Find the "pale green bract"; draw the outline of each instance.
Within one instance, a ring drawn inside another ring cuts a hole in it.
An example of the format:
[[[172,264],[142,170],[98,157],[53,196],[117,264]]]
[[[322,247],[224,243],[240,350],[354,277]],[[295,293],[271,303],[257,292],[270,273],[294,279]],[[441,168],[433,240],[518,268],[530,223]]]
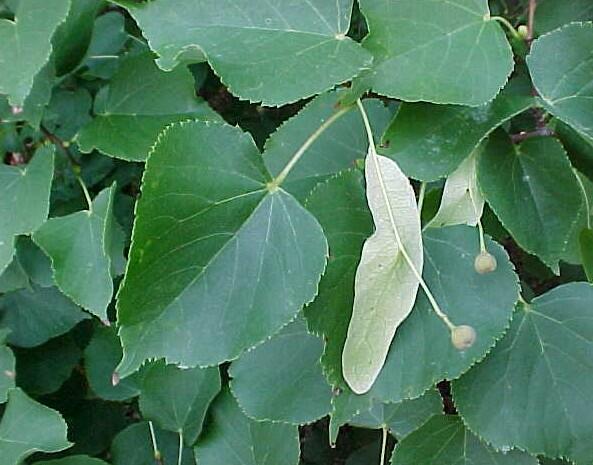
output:
[[[536,298],[529,305],[519,305],[508,333],[487,358],[453,385],[455,403],[468,427],[499,449],[513,445],[535,454],[541,454],[551,457],[565,457],[577,463],[590,463],[593,459],[593,444],[589,439],[593,434],[593,418],[588,414],[593,408],[593,316],[591,312],[593,300],[593,285],[575,282],[560,286]]]
[[[484,200],[477,184],[476,167],[476,161],[477,153],[473,153],[446,179],[440,206],[438,211],[429,224],[430,227],[439,227],[466,224],[472,226],[476,226],[480,220],[484,206]]]
[[[419,278],[423,265],[423,254],[420,219],[414,191],[409,181],[393,160],[378,155],[371,144],[365,163],[365,170],[367,198],[375,226],[375,233],[364,243],[361,259],[356,272],[354,302],[352,316],[344,346],[342,362],[344,379],[356,394],[366,393],[372,386],[383,366],[392,340],[398,327],[410,313],[414,304],[419,285]]]
[[[573,23],[543,36],[534,42],[527,61],[534,85],[540,96],[546,109],[560,119],[588,138],[593,142],[593,89],[593,22]]]
[[[285,104],[329,90],[336,84],[348,81],[370,65],[372,56],[346,35],[350,22],[353,0],[253,0],[248,2],[231,0],[200,0],[198,9],[195,0],[158,0],[142,3],[120,0],[138,23],[154,52],[159,55],[158,65],[165,70],[170,70],[181,62],[207,61],[231,92],[241,98],[273,106]]]
[[[3,465],[18,465],[23,460],[35,452],[41,451],[46,452],[58,452],[73,446],[67,439],[67,427],[66,423],[59,413],[37,402],[29,397],[20,389],[11,389],[8,394],[8,403],[0,422],[0,453]]]
[[[52,52],[51,40],[58,27],[67,17],[70,7],[70,0],[54,0],[50,2],[43,0],[21,0],[18,5],[14,22],[6,19],[0,19],[0,84],[0,94],[6,94],[12,106],[22,107],[33,86],[35,78],[49,60]]]
[[[268,190],[269,176],[253,140],[239,129],[221,123],[192,122],[171,126],[160,138],[148,161],[143,180],[142,195],[137,205],[132,244],[126,276],[118,296],[118,317],[124,354],[119,370],[122,377],[129,375],[148,358],[165,358],[168,362],[191,366],[213,365],[236,358],[244,351],[272,335],[294,318],[302,306],[314,299],[327,256],[327,244],[320,225],[295,199],[280,188]]]
[[[372,89],[381,94],[406,101],[421,101],[478,106],[492,100],[504,86],[513,69],[513,57],[511,48],[500,25],[491,18],[487,0],[360,0],[360,7],[367,20],[369,32],[363,43],[364,47],[373,53],[375,59],[371,70],[365,78]]]
[[[164,72],[157,67],[150,52],[124,57],[118,70],[107,87],[103,88],[95,100],[95,116],[91,122],[83,128],[78,135],[78,142],[83,152],[90,152],[94,149],[113,157],[131,161],[145,161],[159,134],[167,125],[176,122],[193,119],[208,118],[216,120],[221,118],[203,101],[195,96],[194,81],[190,72],[185,66],[180,66],[169,72]],[[142,76],[142,87],[137,86],[138,76]]]
[[[113,200],[116,190],[115,185],[98,194],[87,211],[79,211],[67,216],[48,219],[34,234],[33,239],[52,260],[53,274],[56,284],[65,295],[104,321],[107,321],[107,308],[112,299],[113,287],[112,260],[111,256],[117,225],[113,216]],[[118,255],[123,256],[123,240],[117,249]]]
[[[0,163],[0,273],[9,265],[12,260],[15,250],[15,236],[21,234],[29,234],[36,230],[46,219],[49,211],[49,199],[54,167],[54,148],[50,146],[45,146],[37,150],[32,160],[26,165],[13,167]]]

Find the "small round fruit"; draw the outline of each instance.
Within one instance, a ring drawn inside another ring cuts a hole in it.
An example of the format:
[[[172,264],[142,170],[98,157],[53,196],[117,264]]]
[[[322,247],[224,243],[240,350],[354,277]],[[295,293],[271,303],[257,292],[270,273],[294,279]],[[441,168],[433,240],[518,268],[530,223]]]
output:
[[[495,271],[497,267],[497,262],[495,257],[486,251],[484,251],[479,254],[475,257],[474,267],[477,273],[482,274],[486,274]]]
[[[461,351],[469,349],[475,343],[477,336],[476,332],[474,328],[468,325],[461,325],[454,328],[451,333],[451,338],[453,346],[457,349]]]
[[[529,31],[527,26],[525,25],[520,25],[517,30],[518,33],[524,40],[528,38]]]

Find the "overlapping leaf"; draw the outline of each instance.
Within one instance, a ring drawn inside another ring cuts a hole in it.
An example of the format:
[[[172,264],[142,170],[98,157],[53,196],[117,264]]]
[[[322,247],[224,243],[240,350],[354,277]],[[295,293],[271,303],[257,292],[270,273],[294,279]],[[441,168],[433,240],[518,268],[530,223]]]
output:
[[[132,424],[120,432],[115,438],[112,443],[110,451],[113,465],[153,465],[155,461],[155,456],[153,448],[150,429],[148,422],[141,422]],[[163,464],[177,464],[179,451],[178,447],[178,435],[169,431],[161,430],[158,426],[154,425],[154,429],[156,444],[160,453]],[[192,448],[184,447],[182,454],[182,460],[181,465],[195,465]]]
[[[532,98],[510,93],[506,90],[492,102],[476,108],[447,105],[436,105],[425,103],[403,104],[383,137],[380,152],[396,160],[407,175],[423,181],[433,181],[453,173],[478,147],[480,143],[495,129],[514,116],[524,111],[534,103]]]
[[[32,285],[30,289],[25,289],[6,294],[0,298],[0,311],[1,317],[0,326],[9,328],[11,332],[8,337],[9,343],[22,347],[32,347],[42,344],[52,338],[67,332],[81,321],[86,319],[90,316],[81,310],[67,298],[55,287],[44,288]]]
[[[422,427],[401,441],[397,446],[392,457],[391,464],[396,465],[457,465],[483,464],[502,465],[538,465],[537,459],[520,451],[498,452],[486,444],[464,427],[460,418],[456,416],[439,415],[434,417]]]
[[[322,226],[328,241],[330,253],[326,270],[319,286],[319,293],[315,300],[303,310],[311,331],[324,337],[326,345],[321,361],[326,375],[330,383],[335,386],[345,387],[341,369],[342,352],[351,316],[354,296],[354,282],[356,270],[364,242],[373,230],[372,218],[367,206],[362,175],[357,171],[352,170],[341,173],[318,186],[307,199],[306,206],[315,216]]]
[[[500,25],[491,18],[487,0],[361,0],[360,7],[367,20],[370,31],[362,45],[374,54],[373,67],[366,79],[373,90],[383,95],[408,101],[420,101],[477,106],[492,100],[505,84],[513,68],[513,58],[511,48]]]
[[[224,390],[214,403],[212,410],[212,422],[201,437],[194,449],[197,463],[204,465],[297,465],[299,461],[299,445],[298,430],[296,426],[277,423],[254,421],[245,416],[228,390]]]
[[[517,446],[530,452],[551,457],[566,457],[577,463],[589,463],[593,458],[593,444],[588,439],[593,433],[593,418],[588,414],[593,408],[593,319],[591,312],[593,301],[593,287],[586,283],[571,283],[556,288],[535,299],[528,305],[520,305],[508,333],[487,358],[454,384],[454,395],[457,407],[470,428],[498,448]]]
[[[74,456],[70,456],[59,459],[37,462],[33,465],[109,465],[105,461],[95,458],[83,455],[76,455]]]
[[[572,0],[569,2],[560,2],[553,0],[539,0],[535,13],[535,19],[534,23],[537,32],[541,34],[547,33],[559,27],[574,21],[585,21],[593,19],[593,4],[588,0]]]
[[[400,441],[406,436],[419,428],[433,416],[442,413],[443,408],[442,403],[442,399],[436,390],[429,390],[421,397],[411,400],[407,400],[397,403],[386,403],[374,401],[370,409],[355,416],[349,422],[350,425],[358,427],[377,429],[386,428]]]
[[[192,122],[170,127],[161,137],[147,163],[141,197],[136,208],[136,218],[129,264],[124,283],[119,293],[118,312],[124,356],[120,369],[122,376],[130,374],[147,358],[162,358],[188,366],[215,364],[236,358],[241,352],[273,334],[294,317],[302,306],[313,299],[326,262],[327,244],[320,225],[290,194],[267,185],[269,178],[258,151],[251,138],[237,129],[220,123]]]
[[[492,136],[478,160],[478,183],[489,205],[514,238],[523,249],[538,256],[550,267],[556,268],[559,260],[564,258],[570,252],[570,248],[578,248],[578,243],[574,239],[580,232],[579,226],[586,217],[585,201],[576,176],[561,144],[553,138],[540,137],[528,139],[519,146],[514,146],[509,138],[502,131]]]
[[[115,185],[98,194],[87,211],[81,211],[62,217],[51,218],[34,233],[33,239],[44,251],[51,258],[55,282],[62,292],[75,302],[103,320],[107,320],[107,308],[112,299],[113,291],[112,261],[111,254],[123,255],[123,242],[114,245],[117,224],[113,216],[113,200],[115,193]]]
[[[53,175],[54,153],[53,147],[46,146],[37,150],[33,158],[28,165],[16,167],[0,164],[0,273],[11,263],[15,251],[14,236],[21,234],[29,234],[36,230],[46,219],[49,211],[49,196]]]
[[[42,345],[27,349],[16,349],[16,383],[29,394],[37,396],[52,393],[58,390],[69,377],[81,358],[82,352],[72,335],[68,334],[52,339]]]
[[[298,424],[310,423],[328,414],[331,408],[332,391],[323,375],[319,361],[323,351],[323,341],[308,333],[303,321],[300,318],[283,329],[280,333],[244,355],[232,364],[229,373],[232,378],[231,389],[241,407],[249,416],[258,420],[267,420]]]
[[[593,28],[593,22],[574,23],[545,35],[534,42],[527,61],[534,85],[542,99],[545,108],[561,120],[570,125],[590,140],[593,140],[593,112],[591,112],[593,97]]]
[[[0,94],[7,94],[10,105],[22,107],[33,86],[35,78],[49,60],[52,50],[51,39],[59,25],[66,19],[70,8],[70,0],[56,0],[50,3],[42,0],[21,0],[15,14],[15,22],[0,18],[0,67],[2,71],[0,75]]]
[[[97,327],[92,337],[84,352],[85,370],[90,387],[95,394],[103,399],[114,401],[126,400],[136,396],[140,393],[140,376],[136,374],[123,379],[118,379],[115,370],[122,356],[122,350],[116,329],[112,327]]]
[[[211,402],[220,391],[221,383],[218,367],[184,369],[171,365],[166,365],[161,362],[156,362],[143,373],[139,403],[140,409],[145,418],[153,421],[163,429],[182,434],[186,444],[191,445],[195,442],[202,429],[202,425],[208,408]]]
[[[0,404],[6,402],[8,391],[15,386],[15,358],[12,350],[5,345],[8,330],[0,330]]]
[[[67,425],[59,413],[31,399],[21,389],[11,389],[8,395],[8,403],[0,422],[0,454],[5,465],[17,465],[27,457],[37,451],[50,452],[57,452],[67,449],[72,445],[67,439]]]
[[[200,118],[219,119],[206,103],[196,97],[193,78],[187,67],[180,66],[169,72],[162,71],[155,64],[151,53],[147,52],[126,57],[121,63],[119,69],[106,88],[96,97],[94,111],[96,115],[92,122],[83,128],[77,138],[82,151],[87,152],[96,149],[110,156],[127,160],[145,160],[160,132],[169,124],[180,121]],[[142,76],[142,85],[138,87],[138,76]]]
[[[193,0],[159,0],[142,3],[120,0],[128,9],[143,31],[151,47],[159,56],[158,65],[168,71],[183,61],[207,61],[234,95],[253,101],[261,101],[267,105],[281,105],[329,90],[336,84],[350,80],[370,64],[371,57],[360,45],[347,37],[353,1],[299,0],[282,1],[254,0],[247,4],[229,0],[206,0],[201,2],[198,15]]]

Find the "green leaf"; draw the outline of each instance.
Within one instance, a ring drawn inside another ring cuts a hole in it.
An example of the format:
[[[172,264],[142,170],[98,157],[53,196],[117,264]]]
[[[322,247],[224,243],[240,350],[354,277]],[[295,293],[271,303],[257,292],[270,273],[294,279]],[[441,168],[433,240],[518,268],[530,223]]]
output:
[[[402,440],[397,446],[394,452],[391,463],[395,465],[456,465],[482,464],[503,465],[537,465],[537,459],[519,451],[499,452],[480,441],[480,439],[466,429],[458,416],[441,415],[435,416],[419,429]]]
[[[70,6],[70,0],[56,0],[50,3],[37,0],[20,0],[15,16],[15,22],[0,18],[0,65],[2,69],[0,76],[0,94],[7,94],[10,105],[22,107],[33,86],[35,77],[47,63],[52,52],[51,39],[59,25],[66,19]]]
[[[211,67],[233,94],[251,101],[261,101],[266,105],[278,106],[330,90],[335,85],[349,80],[370,64],[371,56],[347,35],[353,1],[299,0],[295,2],[270,2],[266,0],[252,0],[247,7],[232,0],[206,0],[197,5],[191,0],[157,0],[141,4],[129,1],[122,1],[138,23],[153,50],[159,55],[158,65],[169,71],[178,63],[185,61],[197,62],[207,59]]]
[[[29,285],[29,280],[27,274],[20,263],[17,257],[15,256],[12,261],[3,272],[0,273],[0,293],[5,293],[25,288]]]
[[[68,15],[64,23],[59,26],[54,35],[53,42],[55,50],[54,55],[56,66],[57,75],[61,76],[73,70],[80,62],[84,57],[88,46],[91,40],[95,18],[98,12],[104,5],[103,0],[71,0],[71,5]]]
[[[466,224],[472,226],[476,226],[482,216],[484,205],[484,200],[477,184],[476,164],[480,149],[478,149],[478,153],[475,152],[462,162],[460,166],[446,179],[440,206],[438,211],[429,224],[430,227],[439,227],[450,226],[460,224]]]
[[[593,139],[589,139],[576,131],[569,126],[556,119],[549,125],[552,126],[556,136],[562,143],[566,150],[572,165],[578,170],[588,177],[589,180],[593,181]]]
[[[340,427],[352,420],[356,416],[362,413],[370,410],[373,405],[373,399],[368,393],[364,395],[355,395],[347,386],[346,388],[340,388],[337,395],[332,400],[332,409],[329,428],[330,444],[335,445],[338,437]]]
[[[398,330],[381,374],[370,393],[374,398],[389,402],[394,402],[417,397],[442,379],[456,379],[486,355],[508,326],[518,294],[518,284],[514,269],[504,249],[486,237],[486,249],[496,258],[498,265],[494,273],[478,274],[474,268],[474,260],[479,251],[479,238],[476,229],[465,226],[452,227],[428,229],[423,236],[425,263],[423,277],[441,308],[455,325],[468,324],[475,328],[478,338],[472,347],[464,351],[457,350],[451,343],[450,331],[434,312],[424,293],[419,293],[413,311]]]
[[[32,282],[42,287],[51,287],[55,285],[53,277],[53,272],[51,266],[51,261],[45,254],[29,237],[23,236],[17,238],[16,243],[16,256],[19,262]]]
[[[436,105],[425,103],[403,104],[383,137],[380,152],[396,160],[404,172],[413,178],[425,181],[433,181],[453,173],[478,147],[483,140],[495,129],[508,120],[529,108],[534,102],[532,97],[512,95],[505,91],[492,102],[477,108],[472,108],[449,105]]]
[[[220,123],[192,122],[172,126],[162,135],[147,163],[140,199],[136,207],[136,218],[127,274],[118,296],[118,315],[124,355],[119,371],[122,376],[130,374],[147,358],[166,358],[167,362],[190,366],[215,364],[238,357],[240,353],[275,333],[293,318],[303,306],[314,298],[327,257],[327,244],[321,228],[314,218],[290,195],[281,189],[266,189],[269,178],[253,140],[238,129]]]
[[[10,328],[11,332],[7,338],[10,343],[22,347],[32,347],[42,344],[52,338],[67,332],[81,321],[89,318],[88,314],[82,311],[54,287],[44,288],[32,285],[31,289],[25,289],[6,294],[0,298],[0,315],[1,313],[0,327]]]
[[[344,379],[355,393],[363,394],[371,388],[382,368],[397,329],[412,311],[419,285],[419,278],[423,265],[423,256],[420,218],[414,191],[409,181],[393,160],[378,155],[371,144],[365,163],[365,172],[367,199],[375,226],[375,232],[366,241],[363,247],[361,259],[356,272],[353,311],[343,351],[342,362]]]
[[[499,219],[517,242],[525,251],[537,255],[542,261],[553,269],[557,268],[558,261],[566,255],[573,236],[581,230],[576,228],[585,219],[585,202],[575,174],[562,146],[556,139],[549,137],[539,137],[528,139],[520,145],[514,145],[506,134],[501,131],[492,136],[478,160],[478,182],[486,200]]]
[[[588,228],[581,231],[580,236],[580,247],[583,266],[589,282],[593,283],[593,229]]]
[[[325,349],[321,361],[325,373],[330,383],[335,386],[346,387],[342,374],[342,353],[351,317],[354,295],[354,283],[356,270],[364,242],[373,232],[373,222],[367,205],[362,176],[358,171],[345,171],[329,179],[313,190],[306,202],[307,209],[318,219],[327,237],[330,253],[326,270],[319,284],[319,293],[315,300],[303,309],[310,331],[323,337],[325,341]]]
[[[5,465],[16,465],[36,451],[51,452],[57,452],[67,449],[72,445],[67,439],[67,425],[59,413],[31,399],[21,389],[11,389],[8,394],[8,403],[0,424],[0,454]]]
[[[117,69],[120,61],[118,54],[127,41],[129,37],[125,29],[125,20],[123,15],[118,11],[110,11],[98,17],[95,22],[92,38],[86,53],[82,75],[87,78],[93,78],[110,79]]]
[[[83,355],[71,334],[66,335],[52,339],[44,344],[30,349],[19,349],[15,350],[16,362],[17,384],[29,394],[37,396],[52,393],[58,390],[69,377]]]
[[[384,403],[377,401],[373,402],[370,410],[360,413],[348,422],[351,426],[375,429],[388,428],[390,433],[400,441],[406,436],[419,428],[433,416],[442,413],[443,408],[441,397],[435,389],[426,392],[423,396],[416,399],[410,400],[405,400],[399,403]]]
[[[316,185],[342,170],[355,167],[356,160],[365,158],[368,147],[364,126],[359,112],[353,109],[338,120],[323,133],[307,150],[300,161],[290,173],[283,185],[285,189],[300,200],[304,199]],[[273,176],[278,175],[289,161],[291,156],[319,126],[320,122],[325,121],[335,113],[338,103],[344,92],[330,92],[317,97],[295,116],[284,123],[266,142],[263,155],[266,166]],[[391,118],[392,111],[378,99],[364,100],[375,132],[378,139]]]
[[[541,34],[547,33],[561,26],[574,21],[585,21],[593,19],[593,4],[588,0],[572,0],[568,2],[561,2],[554,0],[539,0],[535,13],[535,18],[534,23],[536,31]]]
[[[248,416],[257,420],[265,420],[299,424],[310,423],[328,414],[331,409],[332,391],[323,375],[319,360],[323,352],[323,341],[307,332],[306,325],[302,319],[297,319],[268,341],[244,354],[232,364],[229,373],[232,380],[230,386],[233,394],[242,408]]]
[[[139,404],[143,417],[153,421],[163,429],[183,434],[184,441],[187,445],[191,445],[195,442],[201,431],[207,409],[214,398],[219,393],[221,386],[220,374],[217,367],[184,369],[171,365],[166,365],[162,362],[156,362],[145,370],[142,381]]]
[[[153,448],[151,444],[151,435],[148,422],[143,422],[132,424],[118,434],[111,445],[111,455],[113,465],[155,465],[155,460]],[[178,456],[178,435],[174,433],[160,429],[155,425],[154,430],[157,445],[161,455],[163,464],[177,464]],[[196,465],[193,456],[192,448],[184,447],[183,452],[183,456],[181,465]]]
[[[10,389],[15,387],[15,358],[11,349],[5,345],[5,341],[8,330],[0,330],[0,404],[1,404],[7,401],[7,395]]]
[[[109,465],[102,460],[83,455],[77,455],[75,456],[70,456],[59,459],[51,460],[47,461],[35,462],[34,465]]]
[[[33,240],[51,258],[55,282],[62,292],[75,302],[103,320],[107,320],[107,308],[113,296],[113,284],[111,272],[111,248],[114,224],[113,209],[115,185],[100,192],[94,200],[88,211],[79,211],[70,215],[48,219],[33,235]]]
[[[92,338],[84,351],[85,371],[90,387],[96,395],[103,399],[113,401],[123,401],[137,396],[140,392],[140,385],[141,377],[136,374],[119,380],[114,373],[122,355],[122,349],[115,328],[103,326],[96,328]]]
[[[32,160],[26,165],[17,167],[0,164],[0,273],[11,263],[14,252],[14,236],[21,234],[30,234],[40,226],[46,219],[48,214],[50,190],[53,176],[54,147],[46,146],[37,150]]]
[[[81,127],[85,125],[91,121],[90,111],[92,104],[92,98],[88,90],[84,88],[78,88],[72,91],[60,89],[55,91],[52,96],[45,114],[43,123],[45,128],[62,140],[67,141],[72,140]]]
[[[146,159],[160,132],[171,123],[198,118],[203,119],[220,119],[204,101],[195,96],[194,81],[190,71],[182,65],[169,72],[165,72],[159,69],[154,62],[151,53],[147,52],[136,55],[130,55],[123,60],[118,71],[106,87],[101,90],[96,99],[94,111],[96,115],[92,122],[83,128],[77,137],[82,152],[89,152],[96,149],[109,156],[135,161],[142,161]],[[138,87],[138,76],[142,76],[142,86]]]
[[[14,107],[10,105],[7,97],[0,95],[0,118],[5,121],[17,122],[18,121],[26,121],[33,127],[38,129],[47,105],[50,101],[55,80],[55,71],[53,61],[50,60],[38,73],[34,78],[32,88],[23,103],[22,107]]]
[[[535,454],[541,454],[550,457],[564,457],[578,463],[590,463],[593,459],[593,444],[588,439],[593,433],[593,417],[585,413],[593,409],[593,317],[591,310],[593,303],[593,287],[586,283],[570,283],[556,288],[534,299],[530,304],[519,306],[508,333],[487,358],[454,384],[455,403],[467,426],[498,448],[516,446]]]
[[[593,70],[593,62],[591,58],[593,53],[593,22],[574,23],[545,35],[540,38],[533,43],[527,61],[534,85],[542,100],[544,107],[558,118],[571,126],[589,139],[593,141],[593,114],[591,110],[591,101],[593,97],[593,87],[591,77]]]
[[[214,403],[212,409],[212,422],[206,429],[194,449],[197,463],[201,465],[296,465],[299,461],[299,444],[298,427],[291,425],[267,422],[259,422],[252,420],[245,416],[228,390],[224,390]]]
[[[407,101],[426,101],[435,103],[479,106],[493,99],[506,83],[513,69],[513,57],[511,48],[500,25],[495,20],[491,19],[487,0],[360,0],[360,7],[367,21],[370,32],[362,44],[375,56],[372,70],[367,79],[373,90],[383,95]]]

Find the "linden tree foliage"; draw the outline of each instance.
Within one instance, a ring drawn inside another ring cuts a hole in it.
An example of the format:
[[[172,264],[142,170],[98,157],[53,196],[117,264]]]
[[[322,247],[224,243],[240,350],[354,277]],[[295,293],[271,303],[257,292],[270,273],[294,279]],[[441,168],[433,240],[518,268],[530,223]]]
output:
[[[583,0],[0,0],[0,465],[542,465],[593,462],[593,3]]]

